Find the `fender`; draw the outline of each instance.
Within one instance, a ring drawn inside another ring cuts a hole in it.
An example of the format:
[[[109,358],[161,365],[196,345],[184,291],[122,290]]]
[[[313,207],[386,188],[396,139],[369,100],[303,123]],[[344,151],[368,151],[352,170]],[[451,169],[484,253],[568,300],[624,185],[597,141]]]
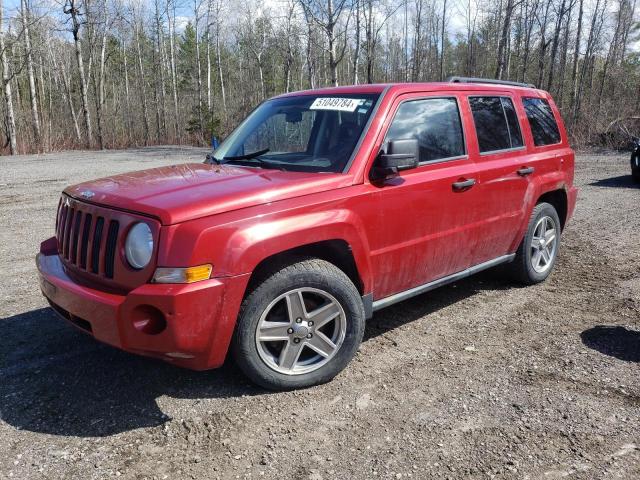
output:
[[[250,215],[232,218],[220,216],[203,218],[163,228],[158,255],[158,266],[186,266],[213,263],[212,278],[231,277],[250,273],[265,259],[288,250],[326,240],[343,240],[350,246],[365,293],[371,291],[373,283],[368,241],[363,234],[362,219],[351,210],[344,207],[344,203],[338,208],[327,208],[326,204],[317,205],[313,210],[299,208],[274,212],[256,216]]]
[[[568,197],[568,191],[566,181],[566,173],[561,170],[556,170],[533,178],[528,186],[527,190],[524,197],[522,222],[514,241],[509,251],[516,251],[527,229],[532,212],[539,198],[546,193],[558,190],[563,190]]]
[[[360,218],[348,209],[332,209],[334,210],[317,211],[264,220],[258,223],[253,222],[236,230],[229,238],[224,247],[225,255],[220,263],[235,275],[253,272],[259,263],[272,256],[291,249],[322,241],[333,240],[344,240],[351,249],[359,275],[365,292],[372,289],[372,276],[368,240],[358,233],[362,231]]]

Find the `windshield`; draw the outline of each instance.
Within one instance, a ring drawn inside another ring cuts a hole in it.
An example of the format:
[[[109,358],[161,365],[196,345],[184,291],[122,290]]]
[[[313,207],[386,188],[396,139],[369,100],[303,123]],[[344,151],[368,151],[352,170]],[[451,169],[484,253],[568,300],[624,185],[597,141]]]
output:
[[[266,101],[250,114],[240,125],[213,153],[213,161],[255,167],[314,172],[342,172],[349,161],[360,138],[379,95],[355,95],[317,96],[309,95],[278,98]]]

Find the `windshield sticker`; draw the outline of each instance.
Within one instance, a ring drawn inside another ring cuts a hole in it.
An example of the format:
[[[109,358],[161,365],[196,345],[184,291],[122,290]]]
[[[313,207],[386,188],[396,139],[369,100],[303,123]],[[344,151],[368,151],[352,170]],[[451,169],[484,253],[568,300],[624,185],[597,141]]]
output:
[[[316,98],[309,108],[312,110],[330,110],[337,111],[354,112],[358,106],[362,103],[362,99],[336,98],[322,97],[324,98]]]

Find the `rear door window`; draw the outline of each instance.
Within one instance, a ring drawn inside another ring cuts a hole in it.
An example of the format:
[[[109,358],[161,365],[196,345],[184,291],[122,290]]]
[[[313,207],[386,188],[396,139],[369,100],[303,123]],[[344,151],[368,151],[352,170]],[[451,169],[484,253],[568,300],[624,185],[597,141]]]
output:
[[[409,139],[417,139],[419,143],[421,163],[463,156],[465,152],[464,139],[457,101],[455,98],[429,98],[425,99],[407,101],[401,104],[387,132],[386,141]]]
[[[539,98],[523,98],[523,104],[531,129],[535,146],[541,146],[560,143],[560,133],[554,116],[550,106],[547,100]]]
[[[523,141],[519,123],[512,100],[508,97],[490,96],[475,96],[469,98],[477,136],[481,153],[486,153],[522,147]]]

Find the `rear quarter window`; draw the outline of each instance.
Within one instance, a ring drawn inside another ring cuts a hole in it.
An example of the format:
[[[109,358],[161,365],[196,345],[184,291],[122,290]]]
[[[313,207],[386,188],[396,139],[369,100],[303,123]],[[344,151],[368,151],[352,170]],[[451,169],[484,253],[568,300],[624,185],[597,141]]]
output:
[[[535,146],[542,146],[560,143],[560,135],[557,123],[552,110],[547,100],[539,98],[534,98],[524,97],[523,104],[531,130]]]

